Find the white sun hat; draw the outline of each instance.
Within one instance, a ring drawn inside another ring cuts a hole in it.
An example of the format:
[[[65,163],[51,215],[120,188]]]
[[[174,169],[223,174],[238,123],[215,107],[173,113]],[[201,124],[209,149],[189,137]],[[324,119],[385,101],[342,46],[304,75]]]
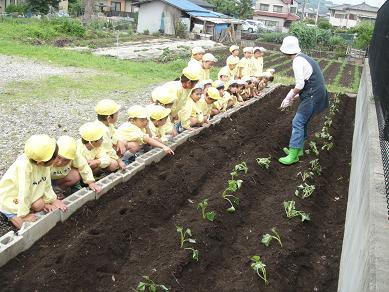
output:
[[[299,43],[298,39],[294,36],[288,36],[283,39],[283,42],[280,48],[280,51],[285,54],[289,54],[290,55],[300,53],[301,51],[300,46],[299,48]]]

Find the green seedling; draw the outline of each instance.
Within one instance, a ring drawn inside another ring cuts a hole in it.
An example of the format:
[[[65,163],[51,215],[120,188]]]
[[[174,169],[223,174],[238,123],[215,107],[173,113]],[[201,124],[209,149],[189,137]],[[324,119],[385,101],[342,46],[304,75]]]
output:
[[[324,150],[330,151],[334,146],[333,142],[326,142],[328,141],[324,142],[324,143],[321,149]]]
[[[158,291],[158,288],[161,288],[163,292],[164,291],[169,291],[169,289],[164,285],[157,284],[147,276],[143,276],[144,280],[144,282],[140,281],[138,285],[137,286],[136,291],[147,291],[154,292]]]
[[[268,283],[266,271],[266,265],[260,260],[260,256],[255,255],[251,257],[252,264],[251,262],[251,267],[257,274],[265,283],[267,285]]]
[[[327,119],[324,123],[325,126],[330,127],[332,126],[332,119]]]
[[[292,218],[298,216],[302,217],[301,218],[302,223],[303,222],[306,220],[310,220],[310,216],[309,214],[295,209],[295,201],[291,200],[293,201],[284,201],[283,204],[287,217],[288,218]]]
[[[266,169],[269,169],[271,161],[271,156],[270,156],[266,158],[256,158],[257,164]]]
[[[268,233],[263,235],[261,242],[262,243],[267,247],[268,247],[273,239],[277,240],[281,247],[282,247],[282,243],[280,237],[275,228],[274,226],[271,230],[274,235],[268,234]]]
[[[206,219],[212,222],[213,222],[216,216],[216,213],[213,211],[207,212],[206,210],[208,206],[208,199],[204,199],[198,204],[197,209],[201,209],[202,217],[204,219]]]
[[[321,167],[319,161],[319,159],[315,159],[311,161],[310,162],[310,168],[312,172],[316,175],[321,175],[322,168]]]
[[[185,242],[194,243],[195,245],[196,241],[196,240],[191,238],[192,236],[191,230],[188,228],[184,231],[183,227],[179,226],[176,226],[177,231],[180,235],[180,247],[183,248]]]
[[[227,211],[231,213],[235,212],[236,211],[235,207],[236,206],[239,205],[240,199],[237,197],[231,194],[231,193],[235,193],[241,186],[243,182],[242,180],[235,180],[233,179],[228,181],[228,186],[224,191],[222,195],[223,199],[227,200],[230,204],[232,206],[228,208]]]
[[[313,191],[315,190],[315,186],[313,185],[309,185],[306,183],[303,184],[298,186],[298,188],[295,192],[295,195],[298,197],[302,197],[300,198],[304,199],[312,195]]]
[[[199,259],[199,251],[195,249],[191,248],[185,248],[185,250],[189,250],[192,254],[192,259],[196,260],[197,262]]]
[[[319,154],[319,152],[316,145],[316,142],[312,141],[309,143],[310,151],[312,151],[317,157]]]
[[[300,172],[296,175],[298,176],[302,176],[301,177],[303,181],[304,182],[309,179],[311,179],[314,175],[314,173],[310,171],[306,171],[304,172]]]
[[[248,168],[246,162],[242,162],[242,163],[235,165],[233,172],[231,172],[232,179],[233,179],[237,176],[239,172],[244,172],[246,175],[248,171]]]

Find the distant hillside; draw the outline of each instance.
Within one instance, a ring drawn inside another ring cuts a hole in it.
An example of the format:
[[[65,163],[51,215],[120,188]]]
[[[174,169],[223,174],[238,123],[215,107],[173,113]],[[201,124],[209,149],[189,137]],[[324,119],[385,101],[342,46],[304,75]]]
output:
[[[335,5],[332,1],[326,0],[320,0],[320,9],[319,13],[322,14],[329,12],[328,8]],[[318,4],[319,0],[306,0],[305,3],[306,6],[304,7],[308,7],[313,9],[317,9]],[[302,7],[304,0],[298,0],[299,7]]]

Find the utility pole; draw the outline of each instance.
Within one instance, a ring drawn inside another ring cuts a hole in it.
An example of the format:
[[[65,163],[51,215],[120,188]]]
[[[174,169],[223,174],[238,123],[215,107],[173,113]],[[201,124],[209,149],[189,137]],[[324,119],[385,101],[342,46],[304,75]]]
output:
[[[305,8],[306,0],[303,1],[302,14],[302,20],[304,20],[304,12]]]
[[[319,16],[320,4],[321,0],[319,0],[318,3],[317,11],[316,16],[315,24],[317,25]]]

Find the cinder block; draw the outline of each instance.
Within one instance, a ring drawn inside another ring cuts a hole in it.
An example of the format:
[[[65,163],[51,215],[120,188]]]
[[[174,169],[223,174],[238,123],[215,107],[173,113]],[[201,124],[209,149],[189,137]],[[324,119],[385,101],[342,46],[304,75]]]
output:
[[[22,236],[17,235],[14,231],[10,231],[4,235],[0,238],[0,267],[4,265],[10,260],[15,257],[21,252],[23,251],[23,240]]]
[[[65,212],[60,212],[60,217],[62,222],[66,220],[77,210],[83,206],[86,202],[90,201],[95,200],[96,196],[95,192],[86,188],[84,188],[80,190],[65,198],[63,201],[68,208],[69,209]]]
[[[60,210],[56,210],[45,214],[40,213],[38,214],[39,218],[36,222],[27,222],[23,223],[22,228],[18,231],[18,235],[23,237],[23,251],[29,248],[38,240],[44,235],[50,231],[61,219]]]
[[[220,121],[223,119],[220,117],[216,117],[216,116],[212,118],[210,122],[210,123],[214,125],[220,123]]]
[[[141,162],[137,161],[134,161],[125,168],[127,169],[123,172],[122,173],[122,181],[125,182],[126,182],[133,176],[138,172],[144,169],[145,168],[145,164]]]
[[[178,144],[177,143],[172,141],[169,141],[164,144],[166,145],[172,149],[173,151],[177,148]]]
[[[153,157],[152,159],[153,154],[151,152],[152,150],[149,151],[137,157],[135,161],[141,162],[145,164],[146,166],[151,164],[153,161]]]
[[[175,142],[179,145],[180,145],[187,141],[190,136],[188,132],[189,131],[184,131],[186,132],[181,133],[175,137],[174,136],[173,142]]]
[[[101,188],[101,191],[99,193],[95,193],[95,196],[96,200],[98,199],[112,188],[112,186],[111,188],[112,183],[111,179],[107,176],[97,181],[97,186],[98,184]]]
[[[158,163],[161,159],[167,155],[164,150],[163,150],[159,148],[156,148],[151,151],[152,157],[154,163]]]
[[[121,183],[123,179],[123,175],[119,172],[121,171],[116,171],[118,172],[111,173],[111,174],[107,176],[111,181],[111,188],[112,188]]]

